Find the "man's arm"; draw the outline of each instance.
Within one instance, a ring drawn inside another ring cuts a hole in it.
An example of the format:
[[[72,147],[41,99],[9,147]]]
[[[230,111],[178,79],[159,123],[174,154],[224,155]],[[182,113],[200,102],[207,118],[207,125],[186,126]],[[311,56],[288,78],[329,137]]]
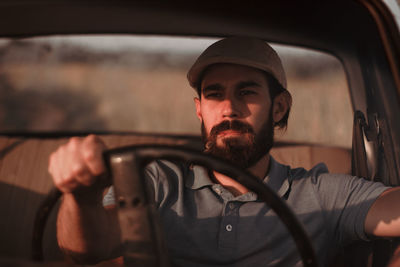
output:
[[[400,187],[396,187],[387,190],[382,193],[373,204],[368,212],[365,222],[365,230],[367,234],[382,237],[396,237],[400,236]]]
[[[116,211],[114,207],[103,208],[102,201],[104,188],[101,184],[99,180],[100,175],[104,173],[105,167],[102,158],[102,153],[106,148],[105,144],[97,137],[92,135],[85,138],[72,138],[67,144],[62,146],[55,152],[51,156],[49,162],[49,170],[55,184],[63,193],[62,201],[59,212],[57,222],[57,236],[60,247],[63,250],[67,257],[76,262],[83,263],[94,263],[120,255],[120,243],[119,239],[120,235]]]

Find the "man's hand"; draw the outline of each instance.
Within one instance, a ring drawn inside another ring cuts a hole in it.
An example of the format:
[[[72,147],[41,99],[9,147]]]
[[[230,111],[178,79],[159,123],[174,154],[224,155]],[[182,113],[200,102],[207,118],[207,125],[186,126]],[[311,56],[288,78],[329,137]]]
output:
[[[112,207],[107,208],[103,207],[102,202],[103,192],[106,185],[102,180],[102,175],[105,171],[102,154],[106,147],[103,141],[98,137],[93,134],[85,138],[71,138],[68,143],[59,147],[55,152],[51,154],[49,161],[49,171],[57,188],[64,193],[59,210],[57,224],[57,233],[58,243],[65,256],[71,260],[78,263],[96,263],[102,260],[113,258],[121,255],[120,244],[120,233],[116,210]]]
[[[49,166],[48,170],[52,177],[55,185],[62,193],[72,193],[82,188],[87,188],[94,184],[97,180],[99,175],[103,174],[105,171],[102,155],[103,151],[107,148],[103,141],[98,137],[94,135],[90,135],[85,138],[72,137],[68,143],[59,147],[56,151],[51,154],[49,161]]]

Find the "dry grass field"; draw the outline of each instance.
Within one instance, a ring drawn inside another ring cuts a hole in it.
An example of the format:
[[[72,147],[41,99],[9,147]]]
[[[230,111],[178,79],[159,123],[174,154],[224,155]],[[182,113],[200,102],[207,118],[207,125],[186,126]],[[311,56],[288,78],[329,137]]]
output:
[[[29,129],[38,131],[59,130],[80,131],[103,130],[187,134],[199,134],[200,127],[194,112],[193,99],[196,93],[189,86],[186,80],[186,72],[196,57],[196,53],[176,54],[129,51],[100,53],[69,45],[57,46],[38,44],[26,41],[14,41],[0,49],[0,129],[11,131]],[[284,141],[319,143],[347,147],[351,146],[352,112],[344,71],[339,63],[332,58],[308,53],[298,55],[291,52],[281,54],[288,76],[288,88],[293,97],[293,105],[288,128],[285,132],[276,132],[276,139]]]

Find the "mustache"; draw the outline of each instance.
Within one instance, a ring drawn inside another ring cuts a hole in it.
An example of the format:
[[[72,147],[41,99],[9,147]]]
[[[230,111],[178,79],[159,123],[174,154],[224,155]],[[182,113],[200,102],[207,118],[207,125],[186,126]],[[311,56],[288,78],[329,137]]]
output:
[[[229,130],[237,131],[243,133],[254,133],[254,131],[252,127],[247,123],[241,121],[235,120],[225,120],[213,127],[210,132],[210,136],[215,136],[224,131]]]

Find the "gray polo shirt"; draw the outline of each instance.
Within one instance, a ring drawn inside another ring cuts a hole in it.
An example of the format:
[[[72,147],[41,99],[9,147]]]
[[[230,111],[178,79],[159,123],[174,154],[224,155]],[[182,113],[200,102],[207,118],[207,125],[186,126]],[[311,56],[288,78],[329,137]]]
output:
[[[206,169],[199,166],[188,166],[182,163],[174,163],[166,161],[156,161],[148,166],[147,170],[149,189],[159,211],[170,254],[176,266],[287,266],[302,265],[294,242],[285,227],[271,209],[258,199],[256,194],[251,192],[235,197],[227,189],[211,180]],[[313,242],[319,262],[322,266],[329,261],[339,247],[352,240],[367,238],[364,232],[364,220],[371,205],[380,194],[389,187],[348,175],[328,174],[325,164],[319,164],[309,171],[301,168],[293,169],[278,163],[271,157],[270,171],[263,181],[283,198],[302,222]],[[105,200],[112,198],[112,191]]]

